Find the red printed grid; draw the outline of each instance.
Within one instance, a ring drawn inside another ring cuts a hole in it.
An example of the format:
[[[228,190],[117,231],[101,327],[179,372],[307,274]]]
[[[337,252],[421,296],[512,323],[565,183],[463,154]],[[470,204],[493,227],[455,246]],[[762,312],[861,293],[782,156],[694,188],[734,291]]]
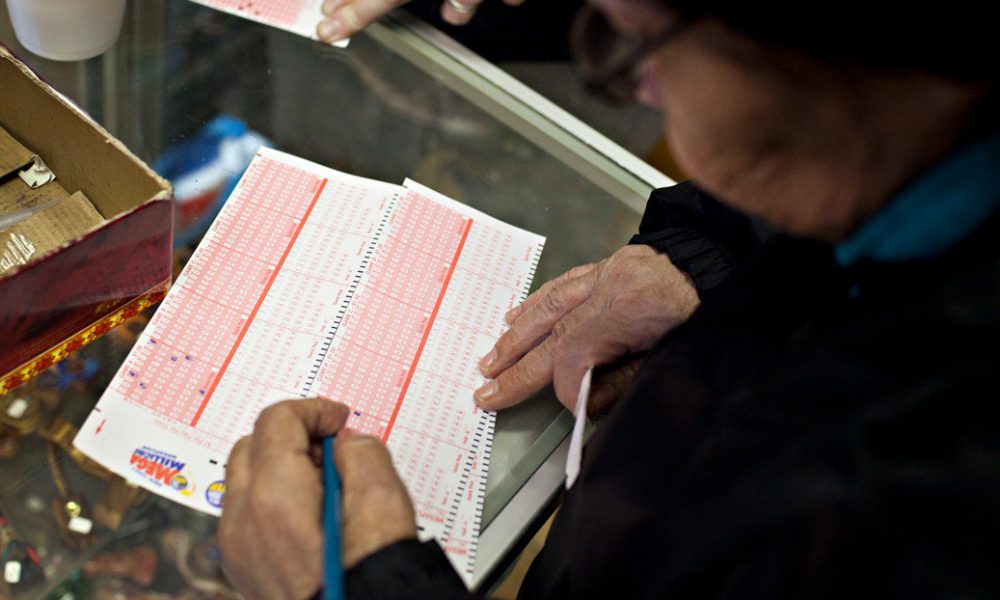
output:
[[[223,363],[230,350],[232,341],[245,324],[247,314],[219,303],[185,285],[174,291],[175,301],[161,307],[162,316],[149,331],[151,337],[172,347],[182,349],[186,355],[191,355],[201,363],[212,366],[216,369]],[[144,363],[133,368],[155,369],[158,365]],[[155,403],[147,405],[155,409]]]
[[[201,3],[221,9],[238,13],[249,18],[271,24],[291,26],[295,24],[299,16],[309,4],[308,0],[197,0]]]
[[[183,314],[175,315],[170,311],[172,318],[158,327],[163,337],[177,338],[178,344],[183,339],[197,339],[201,337],[214,335],[213,321],[218,318],[217,312],[221,314],[241,312],[245,314],[253,307],[274,271],[273,265],[250,259],[246,254],[211,239],[203,245],[209,252],[211,260],[188,265],[185,271],[185,279],[181,285],[187,308]],[[220,365],[226,356],[207,356],[203,359]],[[240,281],[240,284],[227,288],[221,287],[218,282]],[[197,348],[204,348],[203,342],[192,344]],[[214,310],[214,306],[219,307],[219,311]]]
[[[484,382],[474,365],[484,348],[488,348],[503,330],[502,315],[522,297],[539,252],[537,238],[513,236],[509,231],[480,226],[468,238],[455,274],[438,314],[432,339],[426,345],[409,393],[424,400],[417,407],[403,404],[392,439],[393,454],[415,503],[420,522],[440,524],[439,541],[463,572],[471,574],[479,525],[477,503],[481,503],[484,494],[490,442],[481,440],[486,428],[492,429],[492,422],[471,406],[472,391]],[[432,456],[434,460],[424,462],[424,454]]]
[[[463,389],[437,377],[422,376],[413,382],[411,392],[426,400],[429,404],[415,406],[403,404],[393,437],[392,449],[399,460],[418,460],[428,464],[414,464],[400,469],[413,496],[426,502],[425,512],[446,511],[446,502],[453,501],[454,486],[473,442],[472,435],[479,420],[480,412],[472,403],[471,390]],[[446,480],[451,484],[443,488],[433,482]],[[424,472],[426,476],[414,476],[417,470]],[[434,460],[427,461],[426,456],[433,456]],[[454,407],[469,407],[463,411]]]
[[[338,182],[333,180],[327,188],[332,197],[337,198],[336,202],[324,202],[315,207],[315,224],[330,235],[341,233],[356,236],[358,241],[363,241],[358,247],[363,247],[374,233],[380,218],[384,215],[392,196],[381,194],[376,199],[362,186],[349,182]],[[374,198],[377,202],[372,202]]]
[[[150,338],[132,352],[126,368],[122,370],[115,388],[133,402],[149,407],[158,413],[173,420],[187,422],[194,416],[214,376],[212,367],[178,347],[172,347],[154,338]]]
[[[254,168],[249,170],[213,226],[206,242],[202,244],[169,298],[159,310],[142,348],[132,354],[119,376],[117,387],[132,402],[145,406],[166,417],[195,426],[242,338],[259,308],[322,188],[322,181],[306,171],[268,159],[260,159]],[[197,390],[192,391],[191,382],[198,382]]]
[[[317,388],[318,394],[348,402],[354,411],[350,427],[387,440],[426,340],[467,237],[471,222],[459,213],[411,192],[400,201],[393,214],[388,235],[371,266],[368,281],[352,301],[350,311],[337,333],[342,350],[328,357],[320,371]]]

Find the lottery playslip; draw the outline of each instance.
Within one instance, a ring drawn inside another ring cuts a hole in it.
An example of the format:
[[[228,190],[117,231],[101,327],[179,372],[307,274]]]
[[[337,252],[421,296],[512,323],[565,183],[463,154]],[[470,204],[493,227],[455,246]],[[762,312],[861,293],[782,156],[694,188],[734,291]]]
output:
[[[75,439],[76,447],[133,483],[197,510],[220,515],[225,491],[225,462],[234,442],[251,431],[258,413],[283,399],[320,396],[348,403],[352,411],[347,426],[385,440],[414,502],[423,538],[436,537],[467,581],[473,570],[496,415],[475,407],[472,392],[485,382],[475,365],[505,329],[504,313],[526,297],[545,239],[500,221],[408,180],[401,186],[348,175],[268,148],[258,154]],[[296,494],[298,490],[274,489],[275,494]]]
[[[322,11],[323,0],[190,0],[193,2],[250,20],[284,30],[312,39],[318,39],[317,32],[318,23],[324,18]],[[333,43],[339,47],[346,47],[349,40],[343,40]]]

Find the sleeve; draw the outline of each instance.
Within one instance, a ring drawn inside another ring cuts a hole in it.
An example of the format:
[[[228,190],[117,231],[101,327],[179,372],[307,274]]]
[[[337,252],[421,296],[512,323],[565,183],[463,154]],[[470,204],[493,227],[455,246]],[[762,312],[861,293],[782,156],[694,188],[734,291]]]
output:
[[[464,600],[476,598],[467,588],[440,547],[435,541],[422,542],[412,539],[394,543],[365,558],[345,573],[346,596],[351,600],[373,598],[388,600],[415,600],[419,599]]]
[[[723,204],[701,190],[692,181],[670,187],[654,190],[649,197],[638,234],[630,240],[629,244],[646,244],[669,256],[672,263],[691,277],[699,293],[702,294],[720,284],[736,266],[746,261],[772,234],[765,225]]]

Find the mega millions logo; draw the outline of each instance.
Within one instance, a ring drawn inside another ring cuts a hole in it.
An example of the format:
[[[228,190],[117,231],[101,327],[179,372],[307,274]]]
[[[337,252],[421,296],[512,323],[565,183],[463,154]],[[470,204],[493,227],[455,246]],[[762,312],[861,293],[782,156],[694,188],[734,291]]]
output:
[[[186,463],[181,461],[174,455],[145,446],[134,450],[130,459],[130,464],[133,470],[155,484],[168,487],[186,496],[190,496],[194,490],[194,484],[188,475],[183,473]]]

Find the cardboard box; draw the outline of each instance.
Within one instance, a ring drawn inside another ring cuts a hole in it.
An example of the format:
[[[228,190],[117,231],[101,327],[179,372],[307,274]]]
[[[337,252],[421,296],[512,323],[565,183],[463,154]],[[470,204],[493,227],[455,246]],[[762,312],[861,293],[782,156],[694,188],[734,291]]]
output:
[[[104,223],[105,219],[82,192],[77,192],[71,195],[38,206],[32,211],[20,211],[11,214],[24,217],[12,224],[0,228],[0,276],[31,263],[35,258],[57,249]],[[0,221],[9,215],[0,212]]]
[[[7,239],[0,240],[0,247],[27,260],[0,273],[0,393],[6,392],[162,298],[170,284],[173,211],[170,185],[130,152],[108,132],[61,96],[0,44],[0,125],[8,135],[0,141],[0,178],[25,169],[37,154],[56,176],[57,186],[50,182],[29,193],[0,195],[8,213],[27,209],[14,227],[23,238],[10,235],[12,227],[2,228]]]

